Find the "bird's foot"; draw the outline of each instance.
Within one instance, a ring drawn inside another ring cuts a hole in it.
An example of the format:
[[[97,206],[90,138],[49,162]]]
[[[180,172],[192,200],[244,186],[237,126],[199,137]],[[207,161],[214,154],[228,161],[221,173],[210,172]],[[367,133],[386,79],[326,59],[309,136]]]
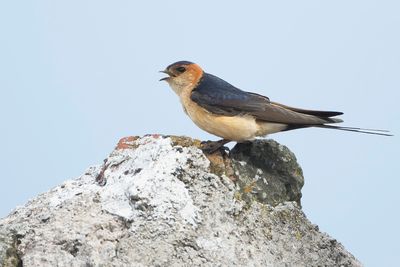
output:
[[[229,142],[230,142],[230,140],[222,139],[218,141],[205,141],[201,142],[201,147],[202,151],[206,153],[211,154],[217,151],[218,150],[222,150],[224,151],[228,149],[229,148],[224,147],[225,144]]]

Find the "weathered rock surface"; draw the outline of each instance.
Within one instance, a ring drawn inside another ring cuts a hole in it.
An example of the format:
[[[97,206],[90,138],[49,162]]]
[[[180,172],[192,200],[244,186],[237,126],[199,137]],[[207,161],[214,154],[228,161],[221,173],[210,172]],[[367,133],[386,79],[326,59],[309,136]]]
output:
[[[219,152],[206,156],[198,148],[201,142],[186,137],[162,136],[152,136],[123,138],[102,166],[90,167],[81,177],[69,181],[39,196],[0,221],[0,265],[5,266],[360,266],[361,264],[334,239],[318,231],[318,227],[309,222],[300,208],[301,188],[304,182],[301,170],[293,154],[285,147],[271,140],[236,145],[229,154]]]

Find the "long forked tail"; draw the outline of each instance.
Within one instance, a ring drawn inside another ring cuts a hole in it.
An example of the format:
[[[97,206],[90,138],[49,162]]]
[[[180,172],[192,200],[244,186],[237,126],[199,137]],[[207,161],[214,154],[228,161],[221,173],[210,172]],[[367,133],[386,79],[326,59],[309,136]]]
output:
[[[394,135],[390,134],[388,130],[373,129],[369,129],[353,127],[349,127],[330,125],[313,125],[313,127],[325,128],[329,129],[333,129],[347,131],[355,132],[360,133],[377,135],[386,136],[392,136]]]

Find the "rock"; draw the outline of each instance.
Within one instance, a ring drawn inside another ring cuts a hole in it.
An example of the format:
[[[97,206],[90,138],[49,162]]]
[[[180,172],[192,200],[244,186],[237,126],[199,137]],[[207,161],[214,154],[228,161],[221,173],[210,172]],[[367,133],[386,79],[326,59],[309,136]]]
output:
[[[286,201],[295,201],[300,206],[301,194],[301,189],[304,184],[304,180],[302,170],[298,164],[295,155],[286,147],[272,140],[255,140],[257,141],[241,144],[237,144],[231,152],[232,162],[240,177],[237,181],[241,192],[247,201],[252,198],[256,198],[258,202],[268,204],[275,206]]]
[[[266,140],[237,145],[228,153],[219,152],[206,156],[199,148],[201,142],[186,137],[151,135],[151,136],[123,138],[102,166],[90,167],[81,177],[69,181],[35,198],[0,221],[0,266],[237,266],[362,266],[336,239],[318,231],[318,227],[309,222],[300,208],[301,188],[304,182],[301,169],[298,165],[294,156],[287,148],[271,140]]]

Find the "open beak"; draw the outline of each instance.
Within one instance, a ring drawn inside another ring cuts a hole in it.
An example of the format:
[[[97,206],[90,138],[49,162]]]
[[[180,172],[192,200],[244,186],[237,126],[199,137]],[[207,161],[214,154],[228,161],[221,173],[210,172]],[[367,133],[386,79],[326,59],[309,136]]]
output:
[[[175,77],[175,75],[169,71],[167,70],[162,70],[164,71],[160,71],[158,72],[164,73],[170,76],[162,78],[158,81],[162,81],[167,80],[171,77]]]

